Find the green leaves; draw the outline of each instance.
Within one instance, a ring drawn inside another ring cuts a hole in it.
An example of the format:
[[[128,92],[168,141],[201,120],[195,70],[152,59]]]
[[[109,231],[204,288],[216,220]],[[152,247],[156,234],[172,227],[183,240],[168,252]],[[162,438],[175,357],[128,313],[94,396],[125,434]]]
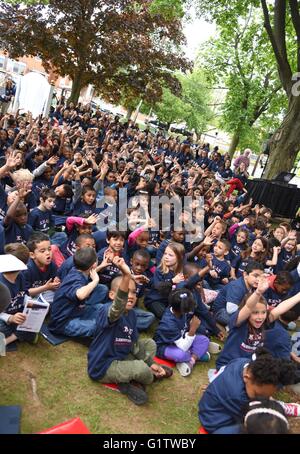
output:
[[[275,128],[279,122],[280,115],[286,103],[280,90],[281,84],[279,80],[276,63],[267,34],[262,26],[263,19],[258,10],[251,9],[246,16],[237,18],[235,27],[224,28],[220,26],[218,30],[218,37],[204,44],[200,50],[197,62],[210,76],[211,82],[227,89],[220,112],[221,116],[219,126],[231,134],[239,134],[241,144],[247,142],[256,144],[255,148],[259,151],[260,147],[259,141],[262,135],[267,134],[268,130]],[[258,125],[261,129],[261,134],[258,134]],[[264,120],[268,114],[268,121]],[[255,124],[256,129],[252,129]]]
[[[152,3],[146,0],[74,0],[72,4],[58,0],[50,0],[46,7],[40,2],[20,7],[0,0],[2,16],[0,24],[1,43],[12,57],[27,55],[39,56],[47,70],[51,68],[61,75],[69,75],[76,86],[76,99],[79,85],[80,89],[91,82],[100,93],[115,102],[119,101],[124,90],[128,88],[132,96],[148,95],[149,92],[155,93],[155,101],[161,94],[161,84],[172,87],[177,83],[172,73],[176,70],[186,70],[189,66],[179,46],[185,41],[178,18],[174,19],[174,15],[153,14]],[[173,5],[170,11],[176,11],[178,5]],[[163,8],[168,8],[166,2]]]
[[[168,89],[164,89],[163,94],[162,101],[155,106],[154,107],[154,111],[160,120],[169,123],[185,123],[189,129],[193,129],[198,133],[202,131],[206,128],[208,122],[211,118],[212,114],[210,107],[208,105],[211,98],[211,94],[207,88],[207,82],[201,70],[195,70],[187,75],[179,74],[177,75],[178,79],[181,84],[182,88],[180,96],[176,96]]]

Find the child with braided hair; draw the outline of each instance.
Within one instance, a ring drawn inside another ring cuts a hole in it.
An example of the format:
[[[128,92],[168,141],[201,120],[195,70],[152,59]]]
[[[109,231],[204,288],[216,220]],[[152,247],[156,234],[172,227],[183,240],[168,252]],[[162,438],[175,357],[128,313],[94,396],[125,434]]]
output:
[[[239,358],[230,361],[227,366],[223,366],[213,380],[208,386],[199,402],[199,419],[202,425],[209,434],[236,434],[240,433],[242,417],[242,409],[253,399],[269,398],[275,394],[279,387],[292,384],[295,378],[295,366],[291,361],[272,357],[270,353],[265,350],[256,350],[255,359]],[[286,416],[299,416],[300,412],[300,404],[279,402],[283,409]]]

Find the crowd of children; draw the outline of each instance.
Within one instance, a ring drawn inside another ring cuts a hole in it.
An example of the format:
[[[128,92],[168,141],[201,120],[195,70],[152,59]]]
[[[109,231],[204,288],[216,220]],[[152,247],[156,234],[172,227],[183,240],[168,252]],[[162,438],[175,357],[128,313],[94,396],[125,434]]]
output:
[[[121,391],[139,406],[147,401],[145,386],[158,379],[171,377],[172,370],[155,362],[155,357],[175,362],[181,376],[189,376],[197,362],[210,361],[210,351],[217,353],[222,348],[210,341],[213,335],[225,344],[216,361],[217,373],[199,403],[199,419],[209,433],[237,431],[236,417],[242,415],[242,405],[252,398],[270,397],[278,385],[298,382],[297,357],[293,352],[288,330],[300,315],[299,270],[300,230],[298,221],[275,223],[270,208],[253,204],[247,193],[247,165],[242,160],[232,171],[230,156],[220,154],[217,146],[211,151],[209,144],[194,144],[190,138],[184,141],[160,133],[154,134],[147,128],[143,131],[131,121],[123,122],[99,110],[72,104],[52,109],[49,119],[32,119],[31,115],[4,115],[0,121],[0,254],[11,254],[23,262],[27,270],[12,270],[0,274],[0,284],[11,293],[0,316],[0,342],[7,345],[16,341],[37,342],[37,335],[16,329],[26,318],[23,311],[26,298],[46,298],[51,303],[47,326],[53,335],[91,338],[88,356],[88,374],[92,379],[105,383],[117,383]],[[264,404],[250,409],[244,421],[247,431],[254,415],[266,414],[277,417],[284,430],[289,426],[281,412]],[[176,202],[169,207],[163,197],[160,210],[155,209],[151,201],[154,196],[166,196]],[[261,347],[267,347],[270,354],[254,361],[252,355]],[[139,331],[147,331],[152,326],[152,339],[139,339]],[[124,192],[125,188],[132,202],[122,211]],[[280,360],[288,364],[289,378],[281,373]],[[163,216],[170,207],[170,223],[166,228]],[[185,196],[191,197],[191,207],[181,204]],[[230,407],[231,395],[237,399],[234,409]]]

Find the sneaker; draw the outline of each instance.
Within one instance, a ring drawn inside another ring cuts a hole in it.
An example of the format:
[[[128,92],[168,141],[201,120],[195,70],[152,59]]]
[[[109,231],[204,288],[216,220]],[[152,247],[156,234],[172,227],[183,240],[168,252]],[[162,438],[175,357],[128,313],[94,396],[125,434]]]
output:
[[[295,331],[297,327],[296,323],[293,321],[292,321],[288,323],[288,330],[293,331]]]
[[[288,416],[296,417],[300,416],[300,404],[294,403],[286,403],[281,401],[277,401],[280,403],[284,410],[285,415]]]
[[[135,384],[129,383],[121,383],[118,385],[121,393],[126,395],[130,401],[131,400],[135,405],[141,405],[145,404],[148,400],[148,397],[146,391],[141,387],[133,385]]]
[[[216,354],[221,353],[219,352],[223,349],[222,348],[218,343],[214,342],[210,342],[209,344],[208,351],[210,354]]]
[[[176,363],[176,367],[180,374],[180,375],[184,377],[190,375],[192,370],[191,364],[187,362],[183,362],[179,363]]]
[[[211,356],[209,352],[207,352],[197,361],[204,362],[209,362],[211,358]]]

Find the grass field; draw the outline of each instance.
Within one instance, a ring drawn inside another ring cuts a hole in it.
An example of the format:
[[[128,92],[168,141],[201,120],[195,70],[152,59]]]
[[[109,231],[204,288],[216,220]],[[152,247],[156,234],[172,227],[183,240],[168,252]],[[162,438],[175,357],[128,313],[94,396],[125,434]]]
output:
[[[170,379],[155,383],[148,387],[149,402],[145,406],[137,407],[124,396],[90,380],[87,374],[87,347],[74,342],[67,342],[54,348],[41,337],[37,345],[19,344],[17,352],[7,353],[7,356],[0,359],[0,384],[1,405],[21,405],[22,411],[21,432],[29,434],[36,433],[59,423],[78,416],[82,419],[93,434],[196,434],[199,426],[197,407],[199,399],[207,382],[207,370],[215,365],[213,359],[208,363],[197,364],[190,377],[182,378],[176,370]],[[298,397],[281,392],[279,397],[286,401],[294,401]],[[299,418],[293,421],[293,431],[300,434]]]

